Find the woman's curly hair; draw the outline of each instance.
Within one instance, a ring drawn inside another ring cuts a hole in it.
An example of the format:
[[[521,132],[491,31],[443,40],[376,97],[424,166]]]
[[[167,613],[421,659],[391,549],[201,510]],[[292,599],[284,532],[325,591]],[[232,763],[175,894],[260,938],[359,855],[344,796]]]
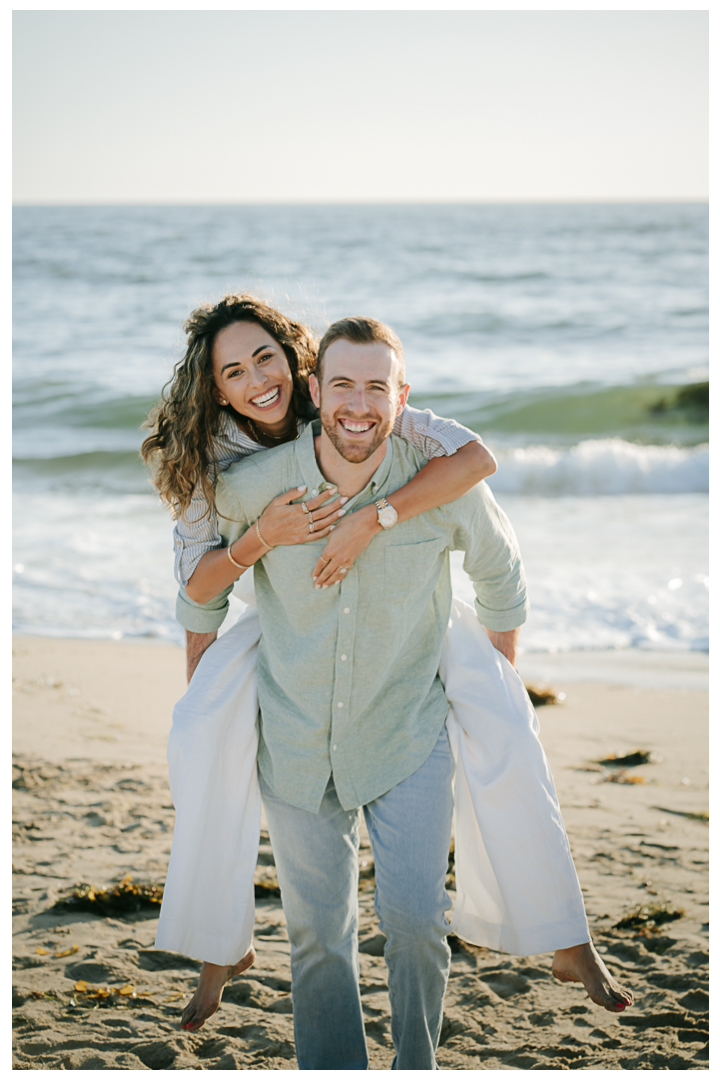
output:
[[[188,339],[185,355],[175,367],[172,377],[163,389],[161,398],[143,426],[151,428],[153,432],[143,442],[140,454],[151,469],[152,480],[162,499],[171,509],[174,518],[186,514],[195,490],[202,490],[210,510],[215,509],[214,484],[218,474],[214,442],[220,428],[222,409],[215,397],[212,351],[214,340],[219,331],[237,322],[251,322],[259,325],[278,342],[286,356],[293,378],[292,405],[296,419],[308,419],[316,415],[309,391],[308,380],[315,367],[317,346],[311,331],[304,325],[290,319],[265,302],[249,294],[227,294],[216,305],[204,304],[194,310],[184,325]]]

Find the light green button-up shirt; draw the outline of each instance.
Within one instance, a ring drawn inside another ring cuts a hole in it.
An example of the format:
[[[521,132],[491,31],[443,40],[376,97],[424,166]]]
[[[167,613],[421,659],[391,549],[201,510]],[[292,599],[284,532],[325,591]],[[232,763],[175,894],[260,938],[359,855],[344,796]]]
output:
[[[331,773],[341,805],[348,810],[377,798],[417,770],[430,755],[449,708],[437,671],[451,604],[449,550],[465,550],[464,568],[475,585],[477,615],[484,626],[499,632],[520,626],[527,617],[525,581],[515,533],[483,482],[460,499],[402,523],[375,537],[340,584],[316,591],[311,574],[321,547],[318,543],[274,547],[255,566],[255,585],[262,632],[258,655],[258,691],[261,717],[258,762],[263,776],[281,799],[316,813]],[[226,545],[234,541],[255,521],[272,498],[296,486],[307,485],[306,499],[327,485],[315,461],[314,424],[295,442],[242,460],[219,476],[216,493],[220,533]],[[426,462],[420,453],[401,439],[390,436],[383,461],[365,489],[346,504],[350,511],[391,493],[413,477]],[[207,605],[195,605],[186,597],[181,601],[207,613],[206,630],[216,629],[224,617],[229,589]]]

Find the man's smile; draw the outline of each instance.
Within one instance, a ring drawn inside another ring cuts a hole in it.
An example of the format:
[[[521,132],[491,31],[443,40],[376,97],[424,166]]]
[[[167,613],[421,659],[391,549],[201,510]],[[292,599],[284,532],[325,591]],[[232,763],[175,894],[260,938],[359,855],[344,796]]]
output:
[[[339,425],[347,432],[352,435],[359,435],[364,434],[375,427],[375,421],[369,420],[355,420],[348,418],[338,418]]]

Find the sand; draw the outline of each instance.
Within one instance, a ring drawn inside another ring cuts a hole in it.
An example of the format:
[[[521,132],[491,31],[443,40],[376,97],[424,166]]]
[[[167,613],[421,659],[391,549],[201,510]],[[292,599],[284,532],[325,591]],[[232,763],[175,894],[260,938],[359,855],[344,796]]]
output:
[[[168,790],[164,752],[173,703],[183,691],[183,654],[173,646],[28,638],[14,639],[14,1067],[24,1069],[295,1069],[288,945],[280,899],[258,899],[255,967],[228,986],[219,1012],[196,1035],[179,1031],[178,1020],[197,978],[198,960],[153,950],[156,919],[153,909],[118,918],[54,907],[76,883],[111,884],[130,874],[134,881],[163,883],[175,817]],[[441,1069],[706,1069],[707,1052],[707,823],[684,815],[708,810],[707,691],[697,688],[698,662],[686,688],[681,675],[666,685],[662,656],[655,656],[659,687],[644,674],[635,686],[626,666],[605,655],[601,680],[577,681],[567,656],[553,685],[567,694],[564,703],[539,709],[543,742],[552,765],[596,943],[612,971],[635,992],[636,1007],[615,1016],[590,1003],[581,987],[554,982],[548,954],[523,959],[455,944],[438,1062]],[[372,908],[371,853],[368,848],[361,898],[361,980],[371,1069],[389,1069],[393,1056],[382,945]],[[662,903],[685,914],[654,932],[612,929],[624,913],[641,903]],[[639,748],[653,751],[658,760],[626,770],[620,781],[641,777],[642,783],[612,782],[619,772],[588,763]],[[272,873],[272,852],[265,835],[260,854],[261,872]],[[94,986],[109,993],[90,997]]]

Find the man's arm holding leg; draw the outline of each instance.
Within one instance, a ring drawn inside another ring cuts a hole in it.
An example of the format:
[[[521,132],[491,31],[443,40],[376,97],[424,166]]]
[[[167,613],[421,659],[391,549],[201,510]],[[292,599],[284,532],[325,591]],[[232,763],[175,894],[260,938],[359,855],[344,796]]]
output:
[[[186,668],[187,680],[189,684],[202,656],[209,646],[216,640],[218,635],[216,631],[208,633],[198,633],[190,630],[186,630]]]
[[[520,628],[504,631],[494,631],[485,627],[486,632],[493,646],[505,656],[514,667],[516,660],[517,645],[519,640]]]

